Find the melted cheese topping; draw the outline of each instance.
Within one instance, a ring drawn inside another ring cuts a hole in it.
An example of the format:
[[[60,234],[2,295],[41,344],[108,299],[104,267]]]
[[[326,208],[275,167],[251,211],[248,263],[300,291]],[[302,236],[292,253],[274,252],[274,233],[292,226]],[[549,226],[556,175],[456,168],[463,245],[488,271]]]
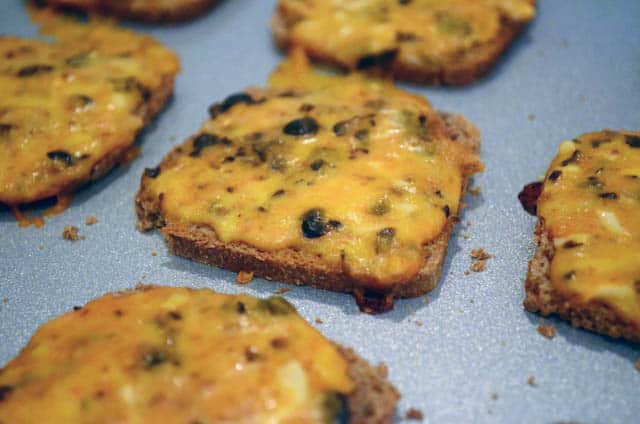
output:
[[[162,197],[161,210],[169,223],[205,224],[213,228],[223,242],[241,241],[265,251],[292,248],[318,257],[331,266],[338,267],[353,278],[383,285],[405,281],[417,275],[426,260],[423,246],[441,234],[448,222],[448,215],[457,213],[464,178],[482,168],[476,155],[446,137],[443,122],[425,100],[394,88],[390,84],[367,80],[359,76],[333,77],[316,74],[298,57],[280,68],[272,77],[272,89],[254,92],[254,104],[239,103],[204,125],[201,134],[172,153],[162,165],[160,173],[155,179],[144,177],[150,193]],[[200,149],[195,147],[210,137],[216,138],[212,145]],[[307,133],[296,135],[295,129]]]
[[[552,237],[556,249],[551,264],[551,281],[555,290],[570,301],[579,305],[595,301],[604,302],[618,312],[626,319],[640,326],[640,133],[604,131],[584,135],[575,140],[562,142],[557,156],[552,163],[547,174],[542,193],[538,201],[538,213]]]
[[[94,167],[107,156],[123,150],[133,143],[136,134],[143,126],[151,94],[170,83],[180,67],[176,56],[150,37],[137,35],[104,23],[77,24],[66,20],[53,18],[45,12],[39,16],[44,24],[44,32],[56,38],[58,42],[52,43],[8,37],[0,37],[0,153],[0,202],[14,205],[49,197],[91,178]]]
[[[348,365],[335,346],[305,322],[283,298],[258,299],[247,296],[233,296],[217,294],[209,290],[157,287],[124,294],[109,294],[49,322],[40,328],[20,354],[0,371],[0,422],[16,424],[27,423],[181,423],[214,422],[305,423],[329,422],[337,411],[339,396],[348,394],[354,387],[347,373]]]
[[[535,4],[530,0],[458,0],[454,1],[432,0],[367,0],[353,1],[331,0],[281,0],[279,5],[289,27],[288,38],[298,45],[302,45],[322,56],[334,57],[348,68],[363,67],[362,59],[395,50],[398,61],[423,67],[438,67],[443,61],[458,60],[460,55],[476,46],[492,41],[498,37],[502,19],[527,22],[535,16]]]

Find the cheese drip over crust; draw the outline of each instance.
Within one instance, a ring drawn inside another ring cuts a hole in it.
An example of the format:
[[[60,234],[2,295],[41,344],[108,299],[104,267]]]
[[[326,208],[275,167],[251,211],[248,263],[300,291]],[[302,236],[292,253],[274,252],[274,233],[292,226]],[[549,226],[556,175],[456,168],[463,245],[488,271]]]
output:
[[[347,373],[347,364],[335,346],[304,321],[283,298],[258,299],[242,295],[221,295],[208,290],[161,287],[144,287],[134,291],[106,295],[43,325],[20,354],[0,371],[0,422],[16,424],[40,422],[53,423],[189,423],[204,422],[319,423],[332,421],[339,409],[342,397],[355,389]]]

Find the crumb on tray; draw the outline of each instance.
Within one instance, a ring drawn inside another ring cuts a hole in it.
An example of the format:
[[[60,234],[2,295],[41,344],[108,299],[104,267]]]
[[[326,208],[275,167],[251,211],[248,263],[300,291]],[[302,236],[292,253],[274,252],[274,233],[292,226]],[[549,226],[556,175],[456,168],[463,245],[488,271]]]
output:
[[[537,387],[537,383],[535,377],[533,375],[529,377],[527,381],[527,384],[533,387]]]
[[[247,284],[251,282],[254,276],[253,272],[248,272],[243,271],[239,272],[236,278],[236,282],[239,284]]]
[[[541,325],[537,327],[537,331],[543,336],[548,339],[553,339],[556,335],[556,330],[555,326],[551,325]]]
[[[482,247],[477,249],[473,249],[471,252],[472,261],[470,265],[470,270],[474,272],[483,272],[486,268],[487,260],[494,257],[494,255],[488,254]]]
[[[64,239],[72,241],[76,241],[80,238],[78,234],[79,229],[75,226],[71,225],[64,227],[62,235]]]
[[[98,221],[97,217],[92,215],[92,216],[87,217],[85,221],[85,224],[88,226],[94,225],[94,224],[98,223]]]
[[[286,287],[280,287],[282,288],[278,288],[275,292],[276,295],[281,295],[286,293],[290,291],[290,289]]]
[[[323,324],[323,320],[321,318],[317,317],[315,319],[315,323],[318,324]]]
[[[405,417],[408,420],[417,420],[422,421],[424,417],[423,413],[420,409],[412,407],[407,410]]]
[[[635,363],[635,368],[639,373],[640,371],[640,359],[638,359]]]
[[[478,186],[470,188],[469,187],[468,192],[471,194],[475,196],[477,196],[481,194],[481,188]]]

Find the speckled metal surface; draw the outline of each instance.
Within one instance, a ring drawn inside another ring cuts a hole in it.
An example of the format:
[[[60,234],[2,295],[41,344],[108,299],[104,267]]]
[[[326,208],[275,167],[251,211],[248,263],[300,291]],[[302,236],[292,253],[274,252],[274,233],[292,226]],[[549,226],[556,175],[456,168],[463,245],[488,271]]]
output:
[[[557,319],[544,320],[557,327],[558,335],[549,341],[535,331],[541,319],[522,310],[523,282],[534,247],[532,239],[534,219],[523,212],[515,196],[524,184],[538,178],[545,170],[560,141],[588,131],[606,128],[640,129],[640,5],[638,1],[539,0],[539,16],[519,38],[488,78],[467,88],[407,88],[427,96],[438,108],[463,113],[477,124],[483,133],[482,155],[487,170],[473,182],[483,190],[480,196],[467,196],[462,221],[451,241],[440,287],[426,297],[396,302],[394,311],[375,317],[359,313],[351,296],[293,286],[285,296],[301,314],[332,339],[354,348],[372,362],[386,361],[391,378],[403,395],[396,417],[401,422],[408,407],[420,408],[428,423],[497,422],[549,423],[575,421],[582,423],[637,423],[640,416],[640,374],[633,365],[640,357],[640,347],[576,329]],[[142,234],[136,230],[133,200],[143,168],[157,164],[170,147],[197,130],[206,117],[207,105],[249,85],[262,84],[282,57],[272,44],[267,24],[276,0],[227,0],[203,18],[176,27],[133,26],[158,37],[180,54],[183,67],[171,103],[139,140],[143,153],[134,161],[78,192],[70,210],[46,221],[44,229],[19,228],[7,209],[0,209],[0,364],[15,356],[41,323],[106,292],[134,286],[137,282],[211,288],[223,292],[269,296],[285,284],[256,280],[246,286],[235,285],[235,274],[168,255],[160,234]],[[33,37],[37,32],[26,15],[22,1],[12,0],[0,4],[0,33]],[[470,250],[479,247],[495,255],[484,272],[467,274]],[[61,238],[64,225],[76,225],[87,239],[71,243]],[[83,223],[92,214],[100,221],[91,227]]]

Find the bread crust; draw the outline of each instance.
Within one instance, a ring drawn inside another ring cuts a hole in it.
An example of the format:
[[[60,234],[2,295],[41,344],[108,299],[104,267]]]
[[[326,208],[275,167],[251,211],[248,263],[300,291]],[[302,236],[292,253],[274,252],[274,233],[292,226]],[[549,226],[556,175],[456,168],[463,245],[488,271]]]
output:
[[[387,367],[383,364],[374,367],[356,353],[352,349],[337,345],[338,349],[349,365],[348,373],[357,388],[347,397],[347,404],[350,424],[382,424],[391,422],[397,402],[400,398],[398,391],[387,379]]]
[[[528,274],[525,285],[525,296],[524,305],[525,309],[531,312],[538,312],[544,316],[555,314],[570,322],[575,327],[580,327],[615,338],[621,337],[640,344],[640,328],[633,323],[623,319],[614,309],[604,302],[600,301],[592,301],[585,304],[579,302],[575,299],[565,298],[553,288],[550,277],[550,267],[555,251],[551,234],[545,228],[543,220],[538,220],[535,231],[535,240],[537,244],[537,249],[534,256],[529,262]]]
[[[446,62],[434,68],[425,67],[401,61],[393,57],[382,65],[365,70],[378,76],[388,76],[396,79],[424,85],[466,85],[476,81],[486,75],[513,40],[529,22],[510,20],[504,15],[500,23],[500,29],[496,37],[490,42],[485,43],[464,51],[463,60]],[[309,47],[290,38],[289,31],[291,24],[297,21],[296,17],[287,15],[285,8],[278,6],[272,20],[271,25],[274,42],[282,51],[289,52],[301,48],[314,61],[328,63],[343,69],[349,68],[336,57]],[[536,0],[531,0],[531,5],[536,6]]]
[[[87,1],[79,0],[46,0],[45,4],[55,7],[71,7],[78,8],[86,12],[113,15],[122,18],[150,22],[164,22],[166,23],[190,20],[204,13],[216,4],[220,0],[183,0],[175,1],[170,5],[158,6],[157,4],[153,4],[148,7],[142,8],[133,8],[130,1],[104,0],[91,0]]]
[[[434,289],[440,278],[449,238],[458,219],[455,213],[450,216],[444,229],[438,237],[423,247],[425,254],[425,264],[413,281],[390,284],[382,284],[374,280],[365,282],[352,278],[342,265],[330,266],[317,257],[291,248],[273,251],[264,251],[243,242],[226,243],[219,240],[214,230],[210,226],[168,222],[162,214],[162,195],[156,196],[147,190],[147,180],[144,175],[135,200],[139,229],[143,231],[160,228],[171,252],[176,255],[236,272],[251,271],[257,276],[298,285],[305,285],[335,291],[352,293],[363,310],[370,313],[383,312],[393,307],[393,297],[417,297]],[[463,117],[440,112],[450,137],[454,140],[463,144],[475,152],[479,151],[480,141],[479,130]],[[166,157],[164,163],[169,164],[174,156],[181,154],[178,147]],[[466,188],[466,180],[462,189],[461,198]]]

